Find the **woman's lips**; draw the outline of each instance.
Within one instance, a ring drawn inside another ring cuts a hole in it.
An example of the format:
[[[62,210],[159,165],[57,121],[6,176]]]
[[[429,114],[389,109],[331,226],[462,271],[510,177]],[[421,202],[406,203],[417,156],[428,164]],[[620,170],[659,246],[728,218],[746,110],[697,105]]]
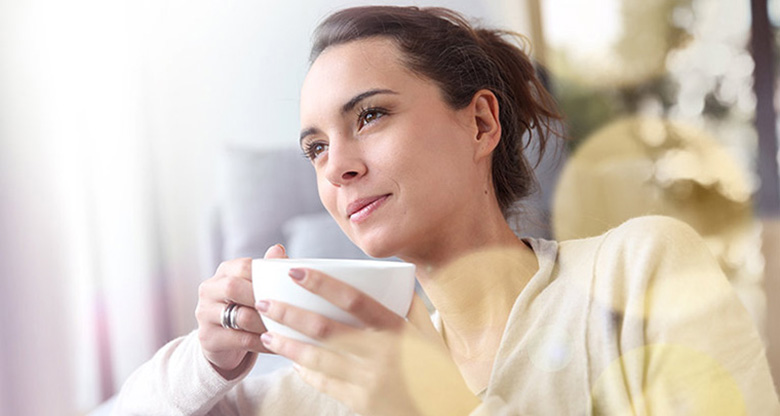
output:
[[[347,217],[354,223],[360,223],[370,216],[377,208],[383,204],[390,195],[389,193],[384,195],[374,196],[366,198],[362,198],[352,202],[347,207]]]

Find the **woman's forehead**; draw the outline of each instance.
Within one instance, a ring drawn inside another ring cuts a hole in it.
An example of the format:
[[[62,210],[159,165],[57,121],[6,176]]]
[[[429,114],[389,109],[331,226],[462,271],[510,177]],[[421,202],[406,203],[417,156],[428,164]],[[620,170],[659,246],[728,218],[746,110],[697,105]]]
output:
[[[401,62],[401,53],[393,41],[386,38],[370,38],[350,42],[326,48],[313,63],[304,81],[301,94],[302,105],[311,100],[321,103],[323,99],[329,98],[342,100],[369,89],[398,87],[406,82],[411,73]]]

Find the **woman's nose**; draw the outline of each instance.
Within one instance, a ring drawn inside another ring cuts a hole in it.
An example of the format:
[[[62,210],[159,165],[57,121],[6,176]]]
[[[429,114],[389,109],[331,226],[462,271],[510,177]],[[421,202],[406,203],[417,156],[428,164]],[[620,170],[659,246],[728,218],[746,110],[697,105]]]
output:
[[[358,179],[363,176],[368,171],[358,145],[351,143],[331,143],[328,153],[328,157],[326,169],[326,178],[335,186],[341,186]]]

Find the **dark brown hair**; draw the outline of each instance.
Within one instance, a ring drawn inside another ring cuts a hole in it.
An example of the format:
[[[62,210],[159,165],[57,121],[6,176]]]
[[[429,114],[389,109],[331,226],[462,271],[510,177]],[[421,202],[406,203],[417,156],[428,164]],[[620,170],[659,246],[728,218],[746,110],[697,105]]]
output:
[[[472,27],[464,17],[454,11],[442,8],[397,7],[389,6],[368,6],[344,9],[327,17],[316,29],[310,57],[312,63],[327,47],[370,37],[386,37],[394,41],[404,56],[405,64],[409,69],[434,81],[442,90],[444,99],[455,109],[463,108],[469,104],[477,91],[484,89],[492,91],[498,99],[502,137],[492,156],[492,178],[499,205],[505,217],[509,216],[514,203],[532,193],[537,186],[531,165],[523,153],[532,138],[537,141],[539,152],[537,163],[542,157],[554,121],[560,120],[554,101],[537,77],[533,63],[519,45],[508,40],[525,40],[521,36],[507,31]]]

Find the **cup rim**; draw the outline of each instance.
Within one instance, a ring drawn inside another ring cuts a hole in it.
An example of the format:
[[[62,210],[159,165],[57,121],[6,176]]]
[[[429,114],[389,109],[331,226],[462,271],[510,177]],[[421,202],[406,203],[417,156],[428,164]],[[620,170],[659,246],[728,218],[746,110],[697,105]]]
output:
[[[400,261],[361,259],[344,259],[322,258],[275,258],[269,259],[259,258],[252,261],[259,261],[271,263],[288,263],[292,264],[297,263],[303,263],[299,267],[310,267],[315,268],[319,266],[368,267],[375,268],[393,268],[397,269],[410,268],[415,268],[414,264]]]

